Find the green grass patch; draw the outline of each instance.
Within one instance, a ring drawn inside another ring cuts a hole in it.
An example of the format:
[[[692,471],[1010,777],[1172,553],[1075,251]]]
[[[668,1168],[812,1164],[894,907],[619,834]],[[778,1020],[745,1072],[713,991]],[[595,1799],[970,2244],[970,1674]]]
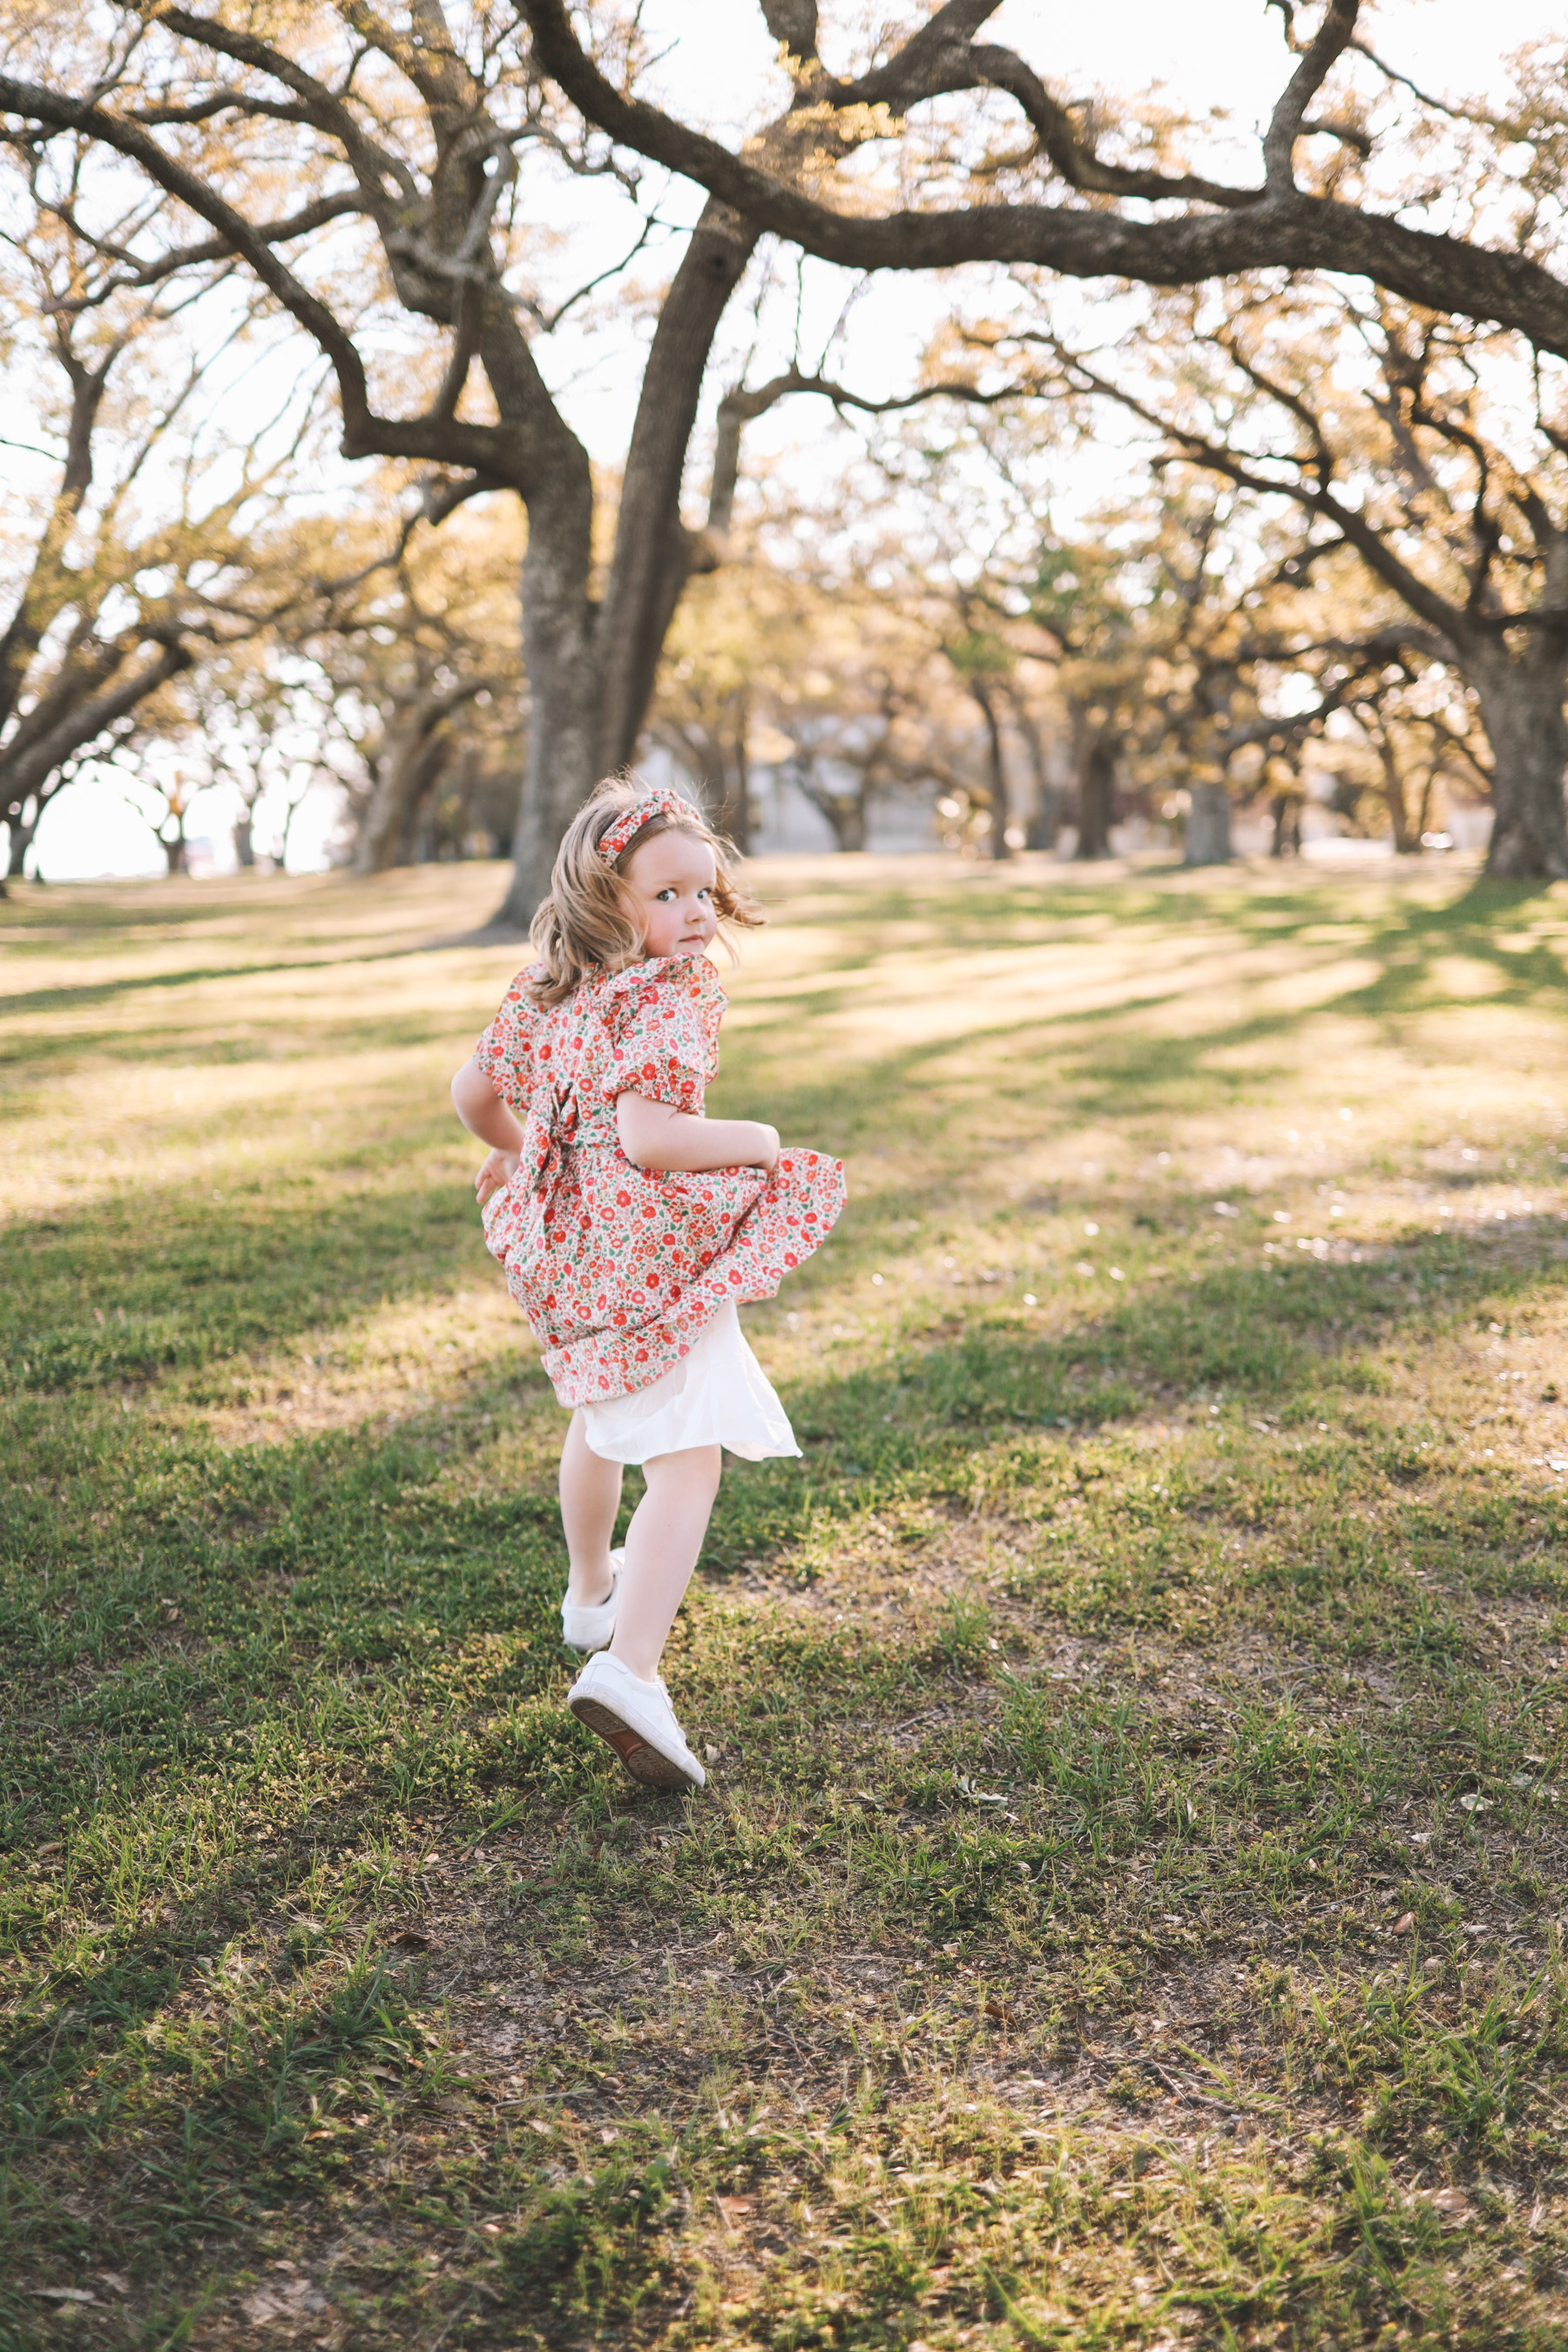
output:
[[[1443,874],[1072,872],[845,858],[763,868],[778,917],[736,979],[715,1106],[845,1154],[852,1202],[832,1245],[749,1325],[801,1437],[802,1461],[730,1468],[666,1675],[711,1782],[690,1804],[637,1792],[565,1714],[554,1465],[563,1422],[480,1242],[446,1081],[492,1011],[517,953],[481,931],[499,877],[468,866],[347,881],[14,891],[0,1023],[0,1402],[7,1475],[0,1491],[0,2346],[647,2347],[650,2352],[948,2352],[955,2347],[1553,2348],[1568,2340],[1568,2061],[1562,1909],[1568,1783],[1568,1064],[1561,1017],[1568,898]]]

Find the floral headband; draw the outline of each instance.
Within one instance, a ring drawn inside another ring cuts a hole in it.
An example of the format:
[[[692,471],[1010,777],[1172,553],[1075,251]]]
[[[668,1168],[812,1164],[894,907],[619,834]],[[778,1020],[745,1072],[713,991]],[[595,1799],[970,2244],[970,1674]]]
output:
[[[657,816],[693,819],[698,814],[690,803],[674,793],[657,792],[640,800],[618,815],[597,842],[597,853],[606,866],[612,868],[637,833]]]

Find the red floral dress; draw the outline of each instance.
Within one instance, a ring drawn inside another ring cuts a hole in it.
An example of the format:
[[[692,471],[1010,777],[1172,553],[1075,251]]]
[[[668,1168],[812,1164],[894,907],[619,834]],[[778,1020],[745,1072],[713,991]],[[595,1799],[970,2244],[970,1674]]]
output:
[[[625,1091],[697,1115],[718,1065],[718,1031],[727,1000],[713,966],[703,957],[653,959],[584,982],[559,1006],[541,1008],[524,984],[539,966],[519,974],[476,1048],[476,1060],[526,1129],[519,1173],[483,1210],[486,1241],[543,1347],[543,1364],[563,1405],[628,1394],[649,1385],[686,1355],[721,1307],[773,1296],[784,1276],[825,1241],[845,1202],[843,1163],[815,1151],[786,1146],[773,1174],[751,1166],[667,1174],[635,1167],[619,1148],[616,1100]]]

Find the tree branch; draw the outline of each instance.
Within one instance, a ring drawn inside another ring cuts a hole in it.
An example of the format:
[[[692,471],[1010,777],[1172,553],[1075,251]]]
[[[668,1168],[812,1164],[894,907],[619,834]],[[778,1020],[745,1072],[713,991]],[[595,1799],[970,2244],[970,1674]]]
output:
[[[155,260],[141,261],[131,248],[92,236],[66,206],[48,207],[90,250],[122,265],[124,275],[106,277],[92,293],[60,301],[53,307],[59,315],[77,315],[101,304],[121,290],[155,286],[186,268],[234,257],[231,243],[221,236],[169,250]],[[267,244],[291,242],[334,219],[368,211],[361,194],[344,191],[318,200],[282,220],[257,226],[253,234]]]
[[[978,405],[994,406],[1017,397],[1021,387],[1011,384],[988,393],[963,379],[942,380],[926,384],[908,394],[872,400],[819,373],[808,373],[793,366],[750,391],[739,386],[724,395],[718,405],[716,439],[706,531],[720,541],[730,531],[738,481],[740,441],[745,425],[766,413],[783,398],[801,393],[826,397],[840,412],[848,407],[873,415],[902,412],[932,398],[950,397]]]
[[[174,677],[192,667],[195,656],[178,641],[163,644],[153,659],[112,686],[84,700],[75,700],[62,719],[14,757],[9,751],[0,756],[0,789],[8,805],[18,805],[41,790],[51,774],[74,752],[82,750]]]
[[[564,0],[520,0],[539,63],[585,116],[616,142],[699,183],[752,223],[827,259],[856,269],[948,268],[976,259],[1046,267],[1073,278],[1125,278],[1161,285],[1190,284],[1264,268],[1321,269],[1364,278],[1423,307],[1495,321],[1524,332],[1541,348],[1568,356],[1568,289],[1541,264],[1522,255],[1468,245],[1329,198],[1291,192],[1173,219],[1133,221],[1098,210],[1039,205],[1001,205],[878,215],[840,213],[610,83],[575,38]]]
[[[1354,35],[1361,0],[1331,0],[1324,20],[1277,104],[1263,142],[1267,187],[1271,195],[1295,194],[1294,145],[1302,130],[1307,107],[1317,95],[1331,68]]]
[[[88,135],[139,164],[153,181],[199,218],[207,220],[228,248],[245,260],[282,305],[311,334],[334,368],[342,405],[346,437],[370,425],[372,415],[363,365],[351,338],[331,310],[283,264],[254,226],[186,166],[168,155],[141,127],[100,107],[0,75],[0,110],[59,131]]]

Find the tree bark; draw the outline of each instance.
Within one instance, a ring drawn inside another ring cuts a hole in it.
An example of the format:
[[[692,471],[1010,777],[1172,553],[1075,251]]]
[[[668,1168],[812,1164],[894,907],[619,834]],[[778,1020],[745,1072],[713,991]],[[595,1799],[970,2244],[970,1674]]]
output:
[[[1049,851],[1055,847],[1060,823],[1060,793],[1050,777],[1044,740],[1038,721],[1020,693],[1010,688],[1008,697],[1016,724],[1025,744],[1035,790],[1034,806],[1026,824],[1026,846],[1034,851]]]
[[[691,567],[693,541],[680,520],[679,503],[686,457],[711,343],[725,307],[756,245],[758,233],[710,200],[698,223],[665,299],[650,348],[623,477],[610,580],[595,631],[602,668],[599,755],[604,770],[612,772],[632,761],[652,693],[663,643]]]
[[[816,781],[814,761],[803,759],[786,765],[781,772],[788,774],[828,824],[834,835],[836,849],[841,853],[861,852],[866,845],[868,790],[868,781],[862,773],[856,791],[848,794],[836,793]]]
[[[1493,830],[1486,864],[1489,874],[1507,878],[1568,877],[1568,822],[1564,803],[1564,773],[1568,767],[1568,728],[1563,709],[1568,648],[1540,631],[1526,660],[1492,662],[1471,654],[1466,665],[1477,689],[1481,719],[1493,755]]]
[[[1275,794],[1269,804],[1273,828],[1269,853],[1272,858],[1283,859],[1288,848],[1292,855],[1299,855],[1300,848],[1300,802],[1296,795],[1285,792]]]
[[[711,817],[714,831],[731,843],[742,856],[750,851],[751,814],[748,748],[750,707],[748,692],[742,687],[730,698],[725,716],[730,723],[717,737],[716,749],[720,797]]]
[[[1197,782],[1191,787],[1184,859],[1186,866],[1208,866],[1229,862],[1232,853],[1230,824],[1231,807],[1228,793],[1222,782]]]
[[[1396,856],[1409,856],[1418,848],[1418,829],[1413,832],[1405,792],[1405,779],[1399,768],[1394,747],[1385,738],[1377,747],[1384,780],[1383,795],[1389,818],[1394,848]]]
[[[568,474],[529,506],[529,541],[521,575],[523,653],[530,690],[531,719],[527,763],[512,845],[513,874],[497,921],[524,930],[548,889],[557,847],[570,818],[599,776],[600,713],[592,613],[587,597],[593,492],[586,453],[573,436],[574,458]]]
[[[1110,833],[1114,814],[1115,747],[1103,730],[1087,727],[1081,730],[1077,751],[1078,839],[1074,854],[1075,861],[1098,861],[1110,856]]]
[[[987,832],[988,856],[993,862],[1005,862],[1012,855],[1007,835],[1009,809],[1002,739],[994,694],[985,678],[973,677],[968,680],[971,695],[984,716],[987,743],[986,767],[990,803]]]
[[[691,538],[679,520],[679,505],[686,453],[713,334],[756,240],[710,205],[698,226],[666,301],[645,372],[623,489],[611,574],[602,609],[588,601],[594,491],[586,452],[562,424],[562,468],[528,499],[529,541],[522,572],[523,652],[531,695],[529,761],[512,846],[514,875],[496,920],[523,929],[548,889],[556,849],[573,814],[600,777],[631,760],[646,717],[664,639],[691,566]]]
[[[454,747],[444,727],[453,712],[492,682],[479,675],[445,692],[422,694],[407,702],[389,726],[374,790],[360,828],[353,868],[361,875],[381,872],[410,860],[415,832],[422,805],[449,761]]]

